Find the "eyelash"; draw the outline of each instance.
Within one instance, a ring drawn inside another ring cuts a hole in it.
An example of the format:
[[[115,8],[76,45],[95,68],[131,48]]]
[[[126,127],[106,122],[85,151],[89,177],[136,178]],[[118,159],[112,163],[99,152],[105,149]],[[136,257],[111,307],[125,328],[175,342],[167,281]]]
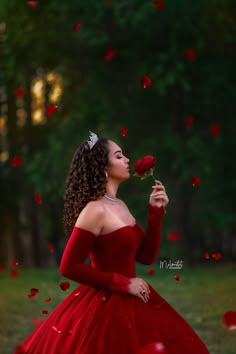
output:
[[[119,156],[116,158],[120,159],[123,157]]]

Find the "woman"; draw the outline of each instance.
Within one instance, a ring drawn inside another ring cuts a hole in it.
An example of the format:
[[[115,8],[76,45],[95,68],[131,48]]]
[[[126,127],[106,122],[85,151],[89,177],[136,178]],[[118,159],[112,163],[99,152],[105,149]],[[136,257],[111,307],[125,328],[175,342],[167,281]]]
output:
[[[160,181],[156,181],[148,203],[148,225],[145,233],[132,215],[124,202],[116,197],[119,184],[130,178],[129,159],[125,157],[120,147],[114,142],[103,137],[98,138],[96,134],[91,133],[90,140],[80,145],[73,158],[66,183],[64,221],[66,233],[70,236],[61,260],[60,271],[63,276],[80,284],[17,349],[15,354],[150,354],[158,353],[175,354],[209,354],[208,350],[197,335],[184,319],[143,279],[135,277],[135,261],[148,265],[154,262],[158,254],[160,243],[162,219],[168,200],[164,187]],[[92,266],[84,263],[89,254]]]

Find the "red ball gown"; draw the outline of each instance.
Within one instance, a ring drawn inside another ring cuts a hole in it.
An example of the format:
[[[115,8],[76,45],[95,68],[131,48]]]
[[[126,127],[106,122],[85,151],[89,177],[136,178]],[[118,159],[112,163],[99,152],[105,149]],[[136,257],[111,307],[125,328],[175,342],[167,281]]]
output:
[[[151,265],[157,257],[160,245],[162,221],[164,210],[148,203],[148,220],[146,233],[137,222],[133,225],[124,226],[110,233],[97,236],[89,231],[75,226],[64,251],[60,266],[60,271],[62,275],[80,284],[72,293],[68,295],[34,331],[15,350],[14,354],[144,354],[164,353],[169,354],[210,354],[203,342],[182,316],[149,285],[150,297],[147,303],[136,296],[127,293],[131,278],[136,278],[135,261],[147,265]],[[85,264],[85,259],[90,255],[91,265]],[[156,346],[150,346],[150,343],[157,343]]]

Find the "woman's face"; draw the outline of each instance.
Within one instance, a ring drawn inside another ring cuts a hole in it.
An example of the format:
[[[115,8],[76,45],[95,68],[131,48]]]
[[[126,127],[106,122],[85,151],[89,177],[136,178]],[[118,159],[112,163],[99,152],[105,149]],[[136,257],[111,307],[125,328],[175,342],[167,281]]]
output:
[[[129,164],[128,166],[130,160],[123,155],[122,150],[117,144],[110,140],[108,141],[109,153],[108,158],[109,160],[107,168],[106,168],[109,178],[112,179],[116,180],[121,181],[128,179],[130,177],[129,166]]]

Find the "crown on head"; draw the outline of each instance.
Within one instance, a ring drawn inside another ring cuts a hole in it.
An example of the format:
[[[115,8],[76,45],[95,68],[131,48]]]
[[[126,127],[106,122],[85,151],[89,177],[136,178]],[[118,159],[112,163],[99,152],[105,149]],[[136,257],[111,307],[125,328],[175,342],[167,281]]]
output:
[[[90,133],[89,137],[90,137],[88,141],[87,141],[89,145],[90,149],[91,150],[98,140],[98,136],[94,133],[90,131]]]

